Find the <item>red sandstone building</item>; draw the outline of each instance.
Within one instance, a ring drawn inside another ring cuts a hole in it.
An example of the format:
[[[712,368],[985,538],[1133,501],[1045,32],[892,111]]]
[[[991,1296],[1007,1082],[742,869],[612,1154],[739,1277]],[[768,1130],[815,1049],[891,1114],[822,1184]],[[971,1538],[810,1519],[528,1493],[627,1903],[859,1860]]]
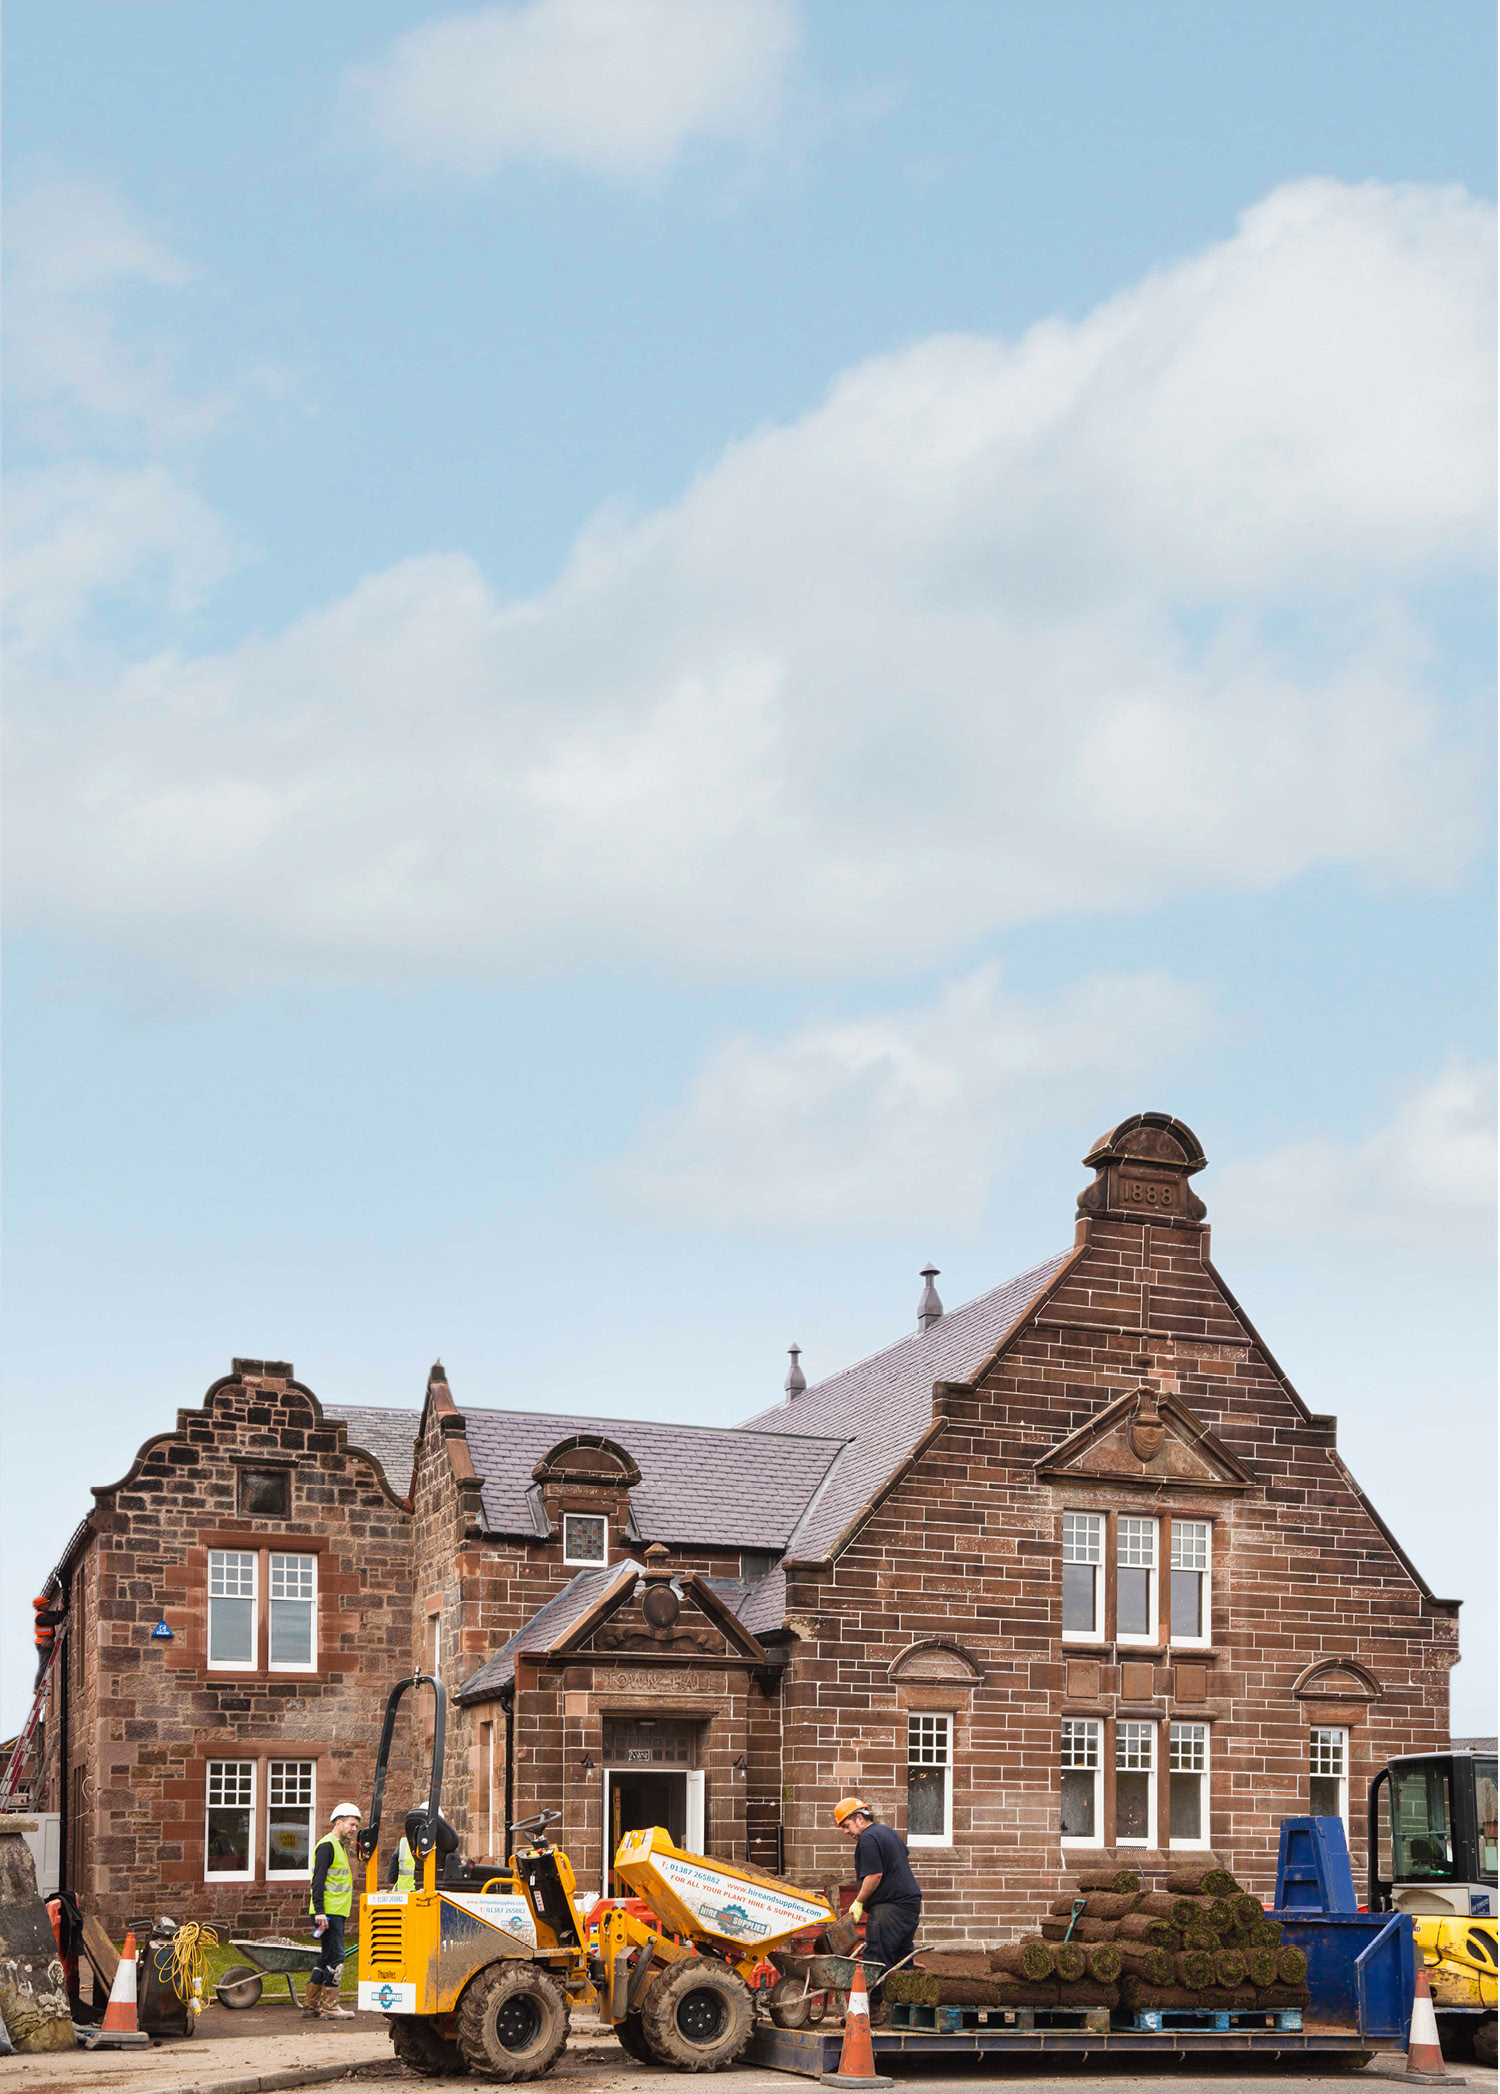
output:
[[[858,1786],[911,1841],[933,1925],[983,1934],[1050,1898],[1080,1860],[1165,1868],[1172,1852],[1211,1848],[1259,1891],[1273,1884],[1278,1818],[1310,1809],[1344,1815],[1359,1866],[1364,1788],[1389,1753],[1444,1744],[1459,1602],[1434,1597],[1337,1455],[1334,1420],[1308,1410],[1210,1262],[1196,1137],[1164,1114],[1129,1119],[1092,1149],[1072,1246],[968,1305],[944,1313],[928,1280],[916,1333],[811,1388],[793,1365],[786,1401],[740,1427],[709,1428],[459,1407],[435,1368],[420,1412],[320,1404],[283,1363],[243,1361],[94,1499],[49,1587],[66,1614],[47,1736],[46,1805],[64,1812],[65,1878],[112,1923],[180,1907],[222,1925],[288,1924],[305,1901],[309,1839],[342,1794],[365,1800],[384,1695],[414,1660],[440,1673],[453,1700],[444,1804],[470,1854],[500,1856],[507,1822],[552,1807],[582,1884],[598,1887],[621,1831],[660,1821],[687,1843],[819,1881],[843,1871],[829,1801]]]

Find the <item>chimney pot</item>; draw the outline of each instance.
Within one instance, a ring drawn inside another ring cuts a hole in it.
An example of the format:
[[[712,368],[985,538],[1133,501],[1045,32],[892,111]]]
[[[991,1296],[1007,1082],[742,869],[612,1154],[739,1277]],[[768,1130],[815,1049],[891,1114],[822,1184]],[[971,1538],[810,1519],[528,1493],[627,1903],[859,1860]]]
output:
[[[920,1298],[918,1313],[919,1326],[924,1332],[944,1314],[943,1305],[934,1284],[935,1278],[939,1275],[940,1269],[930,1264],[920,1273],[925,1285]]]
[[[791,1364],[783,1386],[788,1400],[793,1400],[807,1389],[806,1377],[800,1367],[800,1347],[794,1345],[788,1348]]]

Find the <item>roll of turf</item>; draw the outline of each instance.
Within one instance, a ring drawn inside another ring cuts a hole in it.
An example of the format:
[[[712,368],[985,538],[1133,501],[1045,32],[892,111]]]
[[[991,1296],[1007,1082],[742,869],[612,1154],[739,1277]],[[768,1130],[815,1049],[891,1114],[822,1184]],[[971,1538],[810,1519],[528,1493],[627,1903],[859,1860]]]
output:
[[[1223,1948],[1213,1958],[1216,1981],[1221,1985],[1231,1987],[1240,1986],[1246,1979],[1246,1964],[1244,1954],[1236,1948]]]
[[[1086,1952],[1087,1971],[1090,1979],[1100,1984],[1114,1984],[1119,1980],[1123,1966],[1123,1959],[1119,1946],[1111,1941],[1091,1945]]]
[[[1305,1983],[1308,1966],[1308,1960],[1305,1952],[1294,1946],[1286,1945],[1279,1949],[1277,1955],[1277,1983],[1284,1985],[1301,1985]]]
[[[1212,1955],[1201,1950],[1180,1952],[1175,1959],[1178,1980],[1183,1987],[1196,1991],[1212,1985],[1215,1981],[1214,1959]]]
[[[1142,1880],[1137,1873],[1127,1870],[1085,1872],[1077,1878],[1079,1889],[1084,1892],[1101,1891],[1129,1894],[1139,1893],[1143,1888]]]
[[[1029,1938],[1003,1945],[990,1953],[990,1968],[993,1975],[1005,1974],[1034,1983],[1044,1983],[1054,1975],[1055,1961],[1053,1948],[1044,1941]]]
[[[1260,1990],[1277,1983],[1277,1952],[1265,1946],[1253,1946],[1244,1953],[1245,1968],[1248,1979]]]
[[[1059,1980],[1074,1984],[1084,1976],[1087,1968],[1086,1950],[1082,1944],[1075,1942],[1058,1944],[1054,1951],[1055,1966]]]

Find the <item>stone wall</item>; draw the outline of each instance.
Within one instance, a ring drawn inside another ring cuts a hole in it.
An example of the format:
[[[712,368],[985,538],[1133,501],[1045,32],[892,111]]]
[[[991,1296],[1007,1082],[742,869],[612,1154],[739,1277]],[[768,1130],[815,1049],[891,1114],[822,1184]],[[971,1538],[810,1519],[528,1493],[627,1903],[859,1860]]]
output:
[[[72,1878],[89,1905],[117,1936],[131,1921],[163,1912],[206,1920],[221,1930],[286,1929],[307,1906],[307,1880],[265,1880],[266,1762],[272,1757],[316,1762],[316,1835],[325,1828],[329,1808],[346,1793],[367,1808],[379,1728],[389,1687],[409,1663],[412,1611],[408,1515],[373,1459],[348,1446],[344,1423],[328,1419],[285,1363],[237,1361],[233,1374],[210,1388],[201,1409],[179,1411],[176,1429],[147,1443],[121,1483],[96,1491],[95,1537],[74,1577],[72,1630],[80,1663],[70,1718],[70,1793],[85,1797],[82,1825],[72,1828]],[[217,1547],[317,1555],[317,1664],[314,1672],[270,1672],[262,1630],[257,1668],[212,1671],[207,1665],[208,1551]],[[254,1880],[205,1880],[205,1786],[208,1761],[227,1757],[257,1761]],[[290,1478],[288,1517],[272,1519],[240,1511],[245,1458],[283,1465]],[[404,1787],[408,1770],[398,1763],[392,1778]],[[171,1640],[150,1632],[164,1618]]]
[[[1106,1773],[1104,1847],[1063,1850],[1058,1825],[1060,1719],[1067,1713],[1101,1721],[1108,1769],[1120,1715],[1158,1724],[1159,1826],[1167,1824],[1166,1727],[1172,1719],[1208,1723],[1211,1736],[1211,1845],[1258,1894],[1273,1891],[1279,1817],[1309,1810],[1309,1727],[1343,1725],[1350,1733],[1350,1829],[1356,1877],[1363,1866],[1362,1806],[1369,1779],[1393,1750],[1439,1749],[1448,1736],[1447,1672],[1456,1655],[1456,1607],[1427,1593],[1350,1479],[1335,1451],[1333,1420],[1310,1417],[1209,1265],[1207,1231],[1101,1216],[1080,1223],[1081,1252],[1041,1307],[973,1386],[940,1392],[944,1431],[832,1566],[794,1570],[788,1584],[799,1637],[785,1684],[783,1722],[790,1872],[813,1880],[847,1860],[827,1817],[834,1796],[858,1787],[906,1829],[905,1716],[914,1708],[952,1714],[954,1726],[953,1846],[914,1851],[932,1924],[982,1936],[1038,1916],[1076,1868],[1109,1861],[1166,1869],[1168,1851],[1115,1846]],[[1061,1610],[1063,1508],[1211,1520],[1214,1534],[1212,1642],[1201,1650],[1063,1644]],[[1188,1407],[1249,1479],[1208,1488],[1109,1471],[1040,1474],[1037,1465],[1116,1397],[1143,1383]],[[890,1670],[903,1651],[925,1637],[957,1644],[982,1667],[982,1684],[894,1681]]]

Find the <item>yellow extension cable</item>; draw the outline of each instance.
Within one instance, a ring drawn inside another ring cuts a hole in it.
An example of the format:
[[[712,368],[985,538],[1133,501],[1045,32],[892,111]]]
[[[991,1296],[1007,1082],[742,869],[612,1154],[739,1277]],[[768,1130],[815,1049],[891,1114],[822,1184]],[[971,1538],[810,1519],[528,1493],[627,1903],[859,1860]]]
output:
[[[179,1927],[171,1941],[169,1962],[164,1969],[161,1949],[155,1950],[158,1980],[169,1979],[178,1998],[188,2003],[194,2016],[201,2012],[205,2004],[207,1952],[218,1946],[218,1934],[213,1928],[190,1921]]]

